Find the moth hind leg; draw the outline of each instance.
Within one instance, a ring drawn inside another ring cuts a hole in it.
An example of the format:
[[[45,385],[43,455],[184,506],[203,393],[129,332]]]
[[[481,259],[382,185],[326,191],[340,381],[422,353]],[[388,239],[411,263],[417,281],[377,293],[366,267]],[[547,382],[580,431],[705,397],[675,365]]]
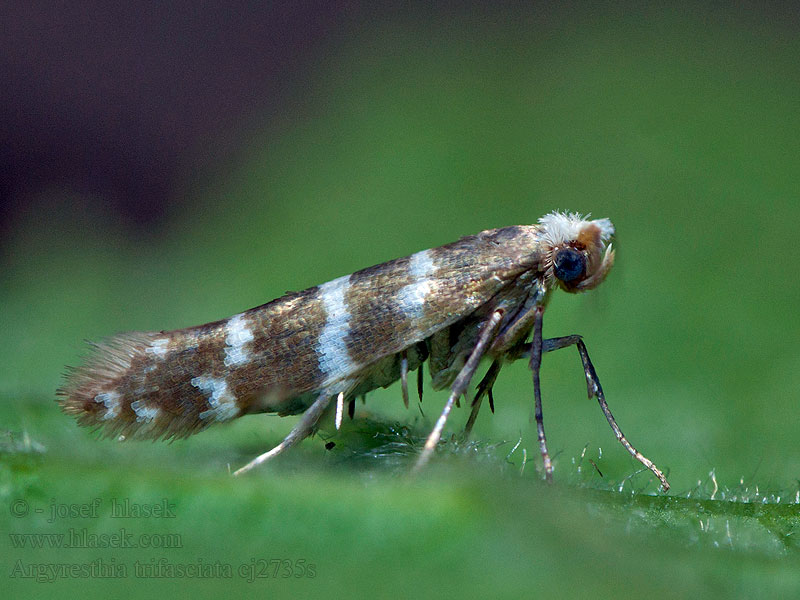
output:
[[[285,438],[282,442],[269,451],[260,455],[233,473],[235,477],[243,474],[263,463],[277,456],[304,439],[311,434],[315,425],[331,401],[332,397],[329,392],[323,391],[314,402],[303,414],[300,420]]]
[[[440,439],[444,426],[453,406],[458,398],[465,393],[481,359],[485,353],[502,320],[503,311],[499,309],[493,312],[484,323],[477,340],[466,362],[454,380],[449,397],[433,429],[426,440],[423,450],[420,455],[414,468],[415,472],[420,470],[430,459]]]

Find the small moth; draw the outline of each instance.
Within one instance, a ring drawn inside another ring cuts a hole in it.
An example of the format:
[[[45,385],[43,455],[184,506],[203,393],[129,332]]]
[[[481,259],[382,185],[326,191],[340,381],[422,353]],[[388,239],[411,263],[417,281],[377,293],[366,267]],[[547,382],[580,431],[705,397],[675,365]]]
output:
[[[324,411],[334,402],[337,428],[347,407],[352,417],[354,399],[400,379],[403,399],[408,406],[408,373],[418,369],[420,393],[423,363],[427,361],[434,390],[450,387],[450,395],[418,458],[417,470],[432,457],[454,403],[465,394],[482,358],[492,358],[491,366],[478,386],[465,432],[469,434],[485,396],[493,409],[492,387],[503,364],[526,357],[533,372],[535,417],[546,479],[553,479],[543,423],[539,371],[543,353],[574,345],[580,353],[590,397],[596,397],[619,442],[658,478],[664,491],[670,487],[662,472],[627,441],[608,408],[599,381],[580,335],[542,339],[542,316],[553,291],[580,292],[595,288],[604,280],[615,261],[611,243],[615,228],[608,219],[589,220],[575,213],[552,212],[533,225],[490,229],[449,244],[374,266],[297,293],[292,293],[224,320],[174,331],[122,333],[97,344],[83,365],[68,371],[64,385],[57,391],[64,411],[77,417],[79,424],[98,427],[108,436],[157,439],[185,437],[218,422],[228,421],[250,413],[304,414],[282,443],[234,472],[238,475],[272,458],[311,434]]]

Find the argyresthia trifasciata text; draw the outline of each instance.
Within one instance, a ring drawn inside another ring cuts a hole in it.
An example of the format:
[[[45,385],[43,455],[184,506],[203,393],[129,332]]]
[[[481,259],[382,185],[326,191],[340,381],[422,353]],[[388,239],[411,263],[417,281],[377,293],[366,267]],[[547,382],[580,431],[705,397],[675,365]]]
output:
[[[471,428],[484,395],[488,395],[502,364],[526,356],[533,370],[535,414],[546,478],[553,476],[542,420],[539,369],[542,353],[576,344],[582,359],[590,397],[595,396],[615,433],[628,451],[656,475],[665,491],[669,486],[663,474],[624,438],[607,406],[600,385],[580,335],[542,340],[542,315],[552,292],[558,288],[574,293],[591,289],[603,282],[615,259],[610,243],[615,230],[608,219],[588,220],[576,214],[552,212],[533,225],[488,230],[455,242],[371,267],[213,323],[173,331],[124,333],[97,344],[83,366],[70,370],[58,394],[65,412],[76,416],[81,425],[100,426],[105,434],[136,438],[182,438],[213,424],[251,413],[269,412],[284,415],[303,413],[303,417],[282,443],[236,472],[241,474],[310,435],[321,415],[333,401],[338,425],[344,408],[357,397],[401,379],[404,399],[407,403],[407,374],[427,361],[434,389],[451,388],[450,396],[419,457],[417,467],[426,463],[438,442],[452,406],[465,393],[482,357],[494,360],[478,388],[466,430]]]

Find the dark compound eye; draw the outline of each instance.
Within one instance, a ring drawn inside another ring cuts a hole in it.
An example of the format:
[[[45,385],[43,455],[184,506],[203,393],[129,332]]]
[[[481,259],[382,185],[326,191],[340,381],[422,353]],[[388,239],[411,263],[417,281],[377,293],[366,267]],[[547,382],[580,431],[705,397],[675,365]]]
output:
[[[557,252],[554,262],[554,272],[557,278],[565,283],[570,283],[580,278],[584,275],[586,267],[586,260],[583,253],[571,248],[564,248]]]

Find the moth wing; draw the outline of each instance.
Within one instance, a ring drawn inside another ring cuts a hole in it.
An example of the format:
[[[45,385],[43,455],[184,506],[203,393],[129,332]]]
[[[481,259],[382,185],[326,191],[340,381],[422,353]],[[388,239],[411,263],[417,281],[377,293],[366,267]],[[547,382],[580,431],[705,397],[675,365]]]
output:
[[[536,227],[517,226],[486,231],[437,248],[427,250],[354,273],[350,278],[347,298],[349,332],[344,338],[349,356],[355,366],[363,366],[397,353],[469,316],[515,282],[518,277],[538,264],[539,258],[536,253]]]

